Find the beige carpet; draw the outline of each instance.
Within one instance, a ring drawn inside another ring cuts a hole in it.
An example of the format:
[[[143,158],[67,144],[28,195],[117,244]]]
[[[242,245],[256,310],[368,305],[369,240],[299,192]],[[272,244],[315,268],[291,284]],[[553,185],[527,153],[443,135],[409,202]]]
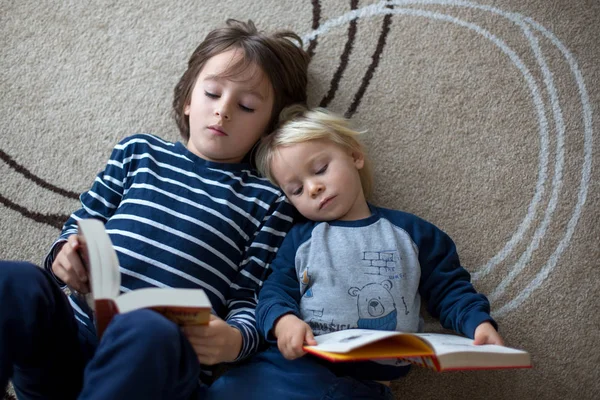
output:
[[[417,368],[394,386],[398,399],[593,399],[600,389],[600,321],[598,314],[600,239],[599,162],[600,3],[596,0],[359,1],[349,0],[313,0],[93,1],[47,2],[24,0],[0,2],[0,230],[0,258],[40,262],[67,215],[77,207],[77,194],[88,188],[118,139],[136,132],[150,132],[175,141],[179,134],[169,116],[172,90],[192,50],[208,31],[229,17],[255,20],[261,29],[292,28],[304,37],[312,54],[310,105],[323,105],[352,117],[358,126],[369,129],[367,140],[377,173],[376,204],[411,211],[437,224],[455,239],[466,268],[473,272],[476,286],[490,297],[506,343],[532,352],[534,369],[440,374]]]

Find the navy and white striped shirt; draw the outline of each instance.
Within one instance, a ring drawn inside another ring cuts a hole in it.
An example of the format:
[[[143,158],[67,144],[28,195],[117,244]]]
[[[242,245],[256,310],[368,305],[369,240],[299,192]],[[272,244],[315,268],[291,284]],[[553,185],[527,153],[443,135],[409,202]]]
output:
[[[77,231],[77,221],[86,218],[97,218],[104,221],[119,258],[123,292],[145,287],[203,288],[207,294],[216,314],[242,331],[243,345],[238,360],[258,350],[259,338],[255,323],[256,294],[266,277],[269,264],[293,222],[294,210],[281,191],[262,178],[247,164],[225,164],[206,161],[192,153],[180,142],[170,143],[152,135],[140,134],[126,138],[116,145],[104,170],[98,174],[90,190],[80,196],[82,207],[70,216],[45,261],[45,268],[50,270],[58,244]],[[88,316],[81,310],[86,308],[79,298],[71,296],[71,303],[80,322],[89,324]]]

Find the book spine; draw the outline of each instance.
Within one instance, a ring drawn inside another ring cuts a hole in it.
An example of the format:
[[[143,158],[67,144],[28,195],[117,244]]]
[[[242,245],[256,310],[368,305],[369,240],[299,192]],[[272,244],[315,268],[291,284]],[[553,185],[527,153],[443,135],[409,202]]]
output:
[[[96,328],[98,339],[101,338],[108,325],[114,316],[119,313],[119,311],[114,301],[107,299],[96,299],[95,302],[95,312]]]

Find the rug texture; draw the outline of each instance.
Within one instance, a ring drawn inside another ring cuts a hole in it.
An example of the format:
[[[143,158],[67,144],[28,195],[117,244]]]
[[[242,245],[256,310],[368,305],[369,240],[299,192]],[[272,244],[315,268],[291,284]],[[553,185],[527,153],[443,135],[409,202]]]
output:
[[[67,216],[78,207],[78,194],[87,189],[120,138],[145,131],[175,142],[179,136],[170,114],[172,91],[193,49],[211,29],[221,25],[226,18],[251,19],[263,30],[286,28],[300,33],[311,55],[309,100],[312,106],[320,105],[351,117],[357,127],[369,130],[365,137],[376,173],[375,204],[409,211],[435,223],[455,240],[464,266],[472,273],[475,286],[491,299],[493,314],[508,345],[530,351],[534,369],[443,373],[414,368],[406,378],[392,384],[398,399],[593,399],[600,389],[600,328],[599,307],[600,257],[599,113],[600,97],[600,2],[594,0],[359,1],[355,0],[214,0],[80,1],[46,2],[22,0],[0,2],[0,258],[28,260],[39,264]],[[440,330],[437,322],[428,319],[427,329]]]

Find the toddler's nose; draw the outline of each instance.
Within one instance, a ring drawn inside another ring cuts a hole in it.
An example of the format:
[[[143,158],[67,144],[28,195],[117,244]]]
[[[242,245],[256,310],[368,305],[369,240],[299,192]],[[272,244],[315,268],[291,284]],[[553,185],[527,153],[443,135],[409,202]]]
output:
[[[310,188],[310,192],[312,197],[315,197],[324,191],[324,185],[323,185],[319,183],[314,183],[316,184],[312,184]]]

